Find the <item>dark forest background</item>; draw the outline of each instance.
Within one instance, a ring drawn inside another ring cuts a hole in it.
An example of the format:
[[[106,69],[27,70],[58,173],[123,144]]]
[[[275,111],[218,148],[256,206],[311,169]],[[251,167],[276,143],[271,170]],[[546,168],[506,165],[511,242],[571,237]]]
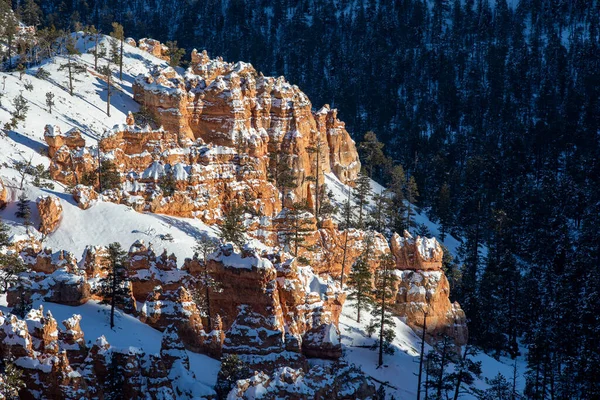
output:
[[[375,131],[387,156],[415,178],[420,192],[416,203],[445,229],[463,240],[458,257],[446,262],[454,297],[466,309],[472,341],[493,355],[527,353],[528,365],[526,397],[534,399],[600,399],[600,89],[600,2],[596,0],[432,0],[313,0],[181,1],[36,0],[43,14],[27,12],[27,2],[12,4],[26,21],[72,31],[78,23],[95,26],[108,33],[114,20],[123,24],[126,36],[178,40],[179,47],[205,49],[230,61],[245,60],[267,75],[283,75],[307,93],[317,108],[326,102],[340,109],[339,114],[358,143],[366,131]],[[389,163],[371,160],[373,178],[387,184]]]

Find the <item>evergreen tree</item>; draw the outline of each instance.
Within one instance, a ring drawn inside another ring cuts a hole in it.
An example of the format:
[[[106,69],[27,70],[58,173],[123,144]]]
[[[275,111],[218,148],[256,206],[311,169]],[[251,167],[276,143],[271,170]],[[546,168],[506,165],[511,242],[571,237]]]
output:
[[[166,45],[168,49],[169,63],[170,66],[175,67],[180,66],[182,57],[185,55],[185,49],[178,48],[177,41],[166,41]]]
[[[360,323],[362,310],[367,309],[372,305],[371,293],[372,283],[372,275],[369,263],[373,242],[373,237],[368,233],[365,237],[363,245],[364,249],[362,253],[357,259],[353,265],[350,273],[348,277],[348,284],[350,287],[348,299],[356,301],[351,306],[357,310],[357,322]]]
[[[437,400],[441,400],[446,399],[446,392],[453,389],[453,380],[451,375],[447,373],[447,369],[451,362],[454,349],[454,343],[453,339],[446,335],[441,335],[437,340],[434,346],[434,351],[429,352],[427,358],[429,379],[426,383],[432,393],[429,398]]]
[[[244,220],[245,208],[237,205],[238,204],[230,204],[226,210],[224,216],[220,229],[220,238],[224,243],[230,242],[234,244],[240,249],[246,241],[245,235],[246,231],[246,228],[244,224]]]
[[[104,76],[107,87],[107,99],[106,101],[107,105],[107,109],[106,113],[110,118],[111,102],[111,98],[113,90],[112,87],[113,87],[112,76],[113,72],[111,68],[110,63],[98,69],[98,72]]]
[[[307,234],[312,230],[312,222],[313,216],[310,214],[311,210],[306,201],[302,202],[296,202],[290,207],[285,209],[285,217],[283,222],[283,226],[279,230],[283,236],[283,240],[285,244],[294,256],[295,257],[299,257],[299,248],[308,248],[305,243]]]
[[[126,253],[118,242],[113,242],[108,246],[109,260],[110,262],[106,277],[100,279],[100,293],[102,297],[102,304],[110,304],[110,326],[112,330],[115,325],[114,319],[115,307],[127,306],[131,298],[131,294],[128,279],[126,263]]]
[[[0,218],[0,249],[3,247],[7,247],[11,245],[10,234],[10,229],[8,225],[3,221],[1,217]]]
[[[165,173],[159,179],[158,184],[164,195],[166,197],[172,196],[176,190],[176,180],[173,171],[173,166],[169,166]]]
[[[100,167],[98,170],[99,190],[101,192],[105,190],[109,190],[116,189],[120,186],[120,174],[113,162],[109,160],[104,160],[106,161],[101,162]]]
[[[199,308],[206,314],[208,331],[212,331],[210,296],[210,291],[218,288],[217,282],[212,278],[208,272],[208,256],[217,250],[218,246],[218,241],[208,236],[204,235],[201,238],[197,239],[194,249],[195,255],[194,253],[195,258],[201,258],[198,260],[202,263],[203,271],[200,291],[196,290],[194,297]]]
[[[492,379],[486,378],[486,383],[491,386],[485,390],[477,390],[477,398],[480,400],[514,400],[510,383],[507,380],[500,372]]]
[[[68,88],[70,96],[74,96],[74,83],[80,81],[77,76],[86,72],[86,68],[75,60],[74,55],[80,54],[71,38],[67,42],[67,50],[68,54],[64,63],[60,64],[58,71],[67,71],[67,80],[66,84]]]
[[[448,230],[452,223],[451,199],[450,188],[448,184],[444,183],[439,190],[437,202],[437,214],[439,218],[440,228],[440,240],[444,242]]]
[[[365,165],[366,174],[369,178],[373,178],[373,172],[378,168],[384,166],[387,160],[383,152],[384,143],[381,143],[377,138],[376,134],[372,131],[365,132],[365,134],[362,142],[360,142],[358,148],[361,155],[361,159]]]
[[[365,209],[369,202],[369,198],[371,197],[371,193],[370,178],[365,174],[361,172],[356,180],[356,186],[354,190],[354,195],[357,206],[358,211],[357,226],[360,229],[364,228],[366,220],[365,215]]]
[[[15,212],[15,216],[23,220],[23,224],[26,228],[27,233],[29,233],[29,229],[32,224],[31,219],[31,211],[29,203],[29,200],[24,192],[19,196],[17,204],[17,211]]]
[[[111,42],[111,47],[114,42],[116,45],[112,52],[112,59],[114,63],[119,65],[119,78],[122,82],[123,78],[122,74],[123,70],[123,50],[125,37],[124,32],[123,26],[116,22],[112,22],[112,30],[110,35],[113,39]]]
[[[46,105],[48,106],[48,110],[51,115],[52,113],[52,108],[55,104],[54,99],[55,95],[51,92],[47,92],[46,95]]]
[[[414,205],[417,201],[417,197],[419,196],[417,185],[414,176],[411,176],[408,181],[405,191],[405,196],[407,204],[406,215],[406,226],[409,231],[411,227],[415,226],[413,219],[414,215]]]
[[[394,350],[392,343],[395,337],[395,333],[394,329],[395,325],[391,312],[391,306],[394,302],[393,292],[396,279],[395,272],[395,262],[393,258],[390,254],[383,254],[379,260],[380,265],[375,277],[375,305],[373,309],[374,317],[367,328],[367,333],[371,335],[378,331],[378,340],[374,348],[378,350],[379,354],[378,363],[378,368],[383,365],[383,353],[392,354]]]
[[[217,378],[217,383],[215,389],[220,397],[225,397],[231,390],[238,380],[247,378],[251,376],[252,372],[247,364],[241,360],[239,356],[235,354],[229,354],[222,357],[221,362],[221,368],[219,371]]]
[[[19,393],[20,390],[26,387],[25,383],[22,378],[23,372],[19,369],[11,362],[0,360],[0,394],[1,392],[6,400],[16,400],[20,398]]]

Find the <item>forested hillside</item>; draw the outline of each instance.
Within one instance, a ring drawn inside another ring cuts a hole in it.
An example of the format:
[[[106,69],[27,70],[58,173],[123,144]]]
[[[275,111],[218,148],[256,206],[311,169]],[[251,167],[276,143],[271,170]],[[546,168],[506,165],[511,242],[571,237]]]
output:
[[[194,46],[231,61],[246,60],[268,75],[283,75],[307,93],[315,105],[327,103],[340,109],[340,117],[358,143],[371,130],[384,145],[385,157],[378,155],[380,147],[371,141],[360,146],[368,174],[386,184],[400,184],[406,197],[424,209],[448,231],[464,240],[454,260],[445,260],[453,297],[461,303],[468,317],[471,341],[495,355],[528,351],[527,394],[528,398],[600,398],[600,354],[597,343],[600,334],[600,115],[600,1],[596,0],[457,0],[269,1],[265,0],[195,1],[39,1],[29,0],[16,6],[24,23],[67,30],[92,25],[108,33],[114,20],[123,23],[125,35],[175,41],[189,53]],[[398,164],[416,183],[419,194],[406,178],[390,183],[388,177],[398,177]]]

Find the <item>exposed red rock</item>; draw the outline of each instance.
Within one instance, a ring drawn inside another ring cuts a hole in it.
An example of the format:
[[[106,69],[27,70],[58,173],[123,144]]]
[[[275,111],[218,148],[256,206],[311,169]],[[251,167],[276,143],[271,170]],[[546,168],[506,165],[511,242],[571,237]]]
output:
[[[57,229],[62,217],[62,213],[63,209],[59,199],[55,196],[47,196],[42,196],[37,199],[37,207],[40,218],[40,222],[39,231],[44,234],[49,234],[53,232]]]
[[[4,184],[0,178],[0,210],[5,208],[8,202],[8,192]]]

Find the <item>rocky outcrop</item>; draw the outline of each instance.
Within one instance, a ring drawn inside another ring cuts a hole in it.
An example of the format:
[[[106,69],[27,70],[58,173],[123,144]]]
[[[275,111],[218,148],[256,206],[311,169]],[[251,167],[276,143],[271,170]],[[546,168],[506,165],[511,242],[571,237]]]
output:
[[[443,250],[435,238],[413,238],[406,230],[402,237],[395,233],[391,240],[391,247],[396,263],[398,274],[396,300],[392,308],[400,316],[405,318],[405,322],[416,331],[422,331],[424,322],[424,315],[427,314],[427,333],[429,341],[434,341],[444,334],[454,338],[457,345],[467,344],[468,332],[465,315],[458,303],[450,303],[449,296],[449,283],[442,269]]]
[[[165,61],[169,61],[170,57],[169,58],[168,51],[169,51],[167,46],[162,44],[157,40],[149,38],[143,38],[138,40],[138,45],[139,49],[143,50]],[[129,41],[129,45],[135,46],[135,41]]]
[[[64,251],[53,253],[51,249],[47,248],[40,251],[30,248],[26,248],[21,253],[21,257],[30,271],[26,273],[27,279],[23,280],[24,288],[13,287],[9,288],[7,299],[9,306],[14,306],[20,300],[21,290],[29,296],[34,296],[50,302],[74,306],[86,303],[91,298],[91,289],[84,271],[78,268],[76,259],[71,253]]]
[[[128,259],[128,271],[129,279],[132,284],[133,295],[138,300],[144,300],[155,293],[155,288],[160,287],[165,292],[176,291],[190,277],[187,273],[177,268],[177,259],[173,254],[169,255],[165,251],[159,256],[156,255],[152,246],[146,247],[143,241],[137,241],[129,248]]]
[[[423,238],[419,236],[415,239],[405,230],[402,236],[396,233],[391,237],[391,250],[396,262],[397,269],[408,270],[435,271],[441,270],[443,255],[443,251],[438,241],[434,238]]]
[[[4,184],[0,178],[0,210],[4,209],[6,206],[8,202],[8,192]]]
[[[210,396],[210,390],[202,385],[190,370],[189,358],[174,328],[166,331],[162,341],[160,353],[148,355],[136,348],[130,347],[123,349],[113,348],[102,335],[89,349],[85,347],[84,335],[79,326],[81,317],[76,315],[63,322],[65,330],[57,330],[56,322],[48,312],[44,317],[42,308],[30,311],[24,321],[13,315],[5,316],[0,312],[0,356],[3,360],[12,362],[21,372],[25,387],[19,392],[19,397],[25,399],[49,398],[56,399],[102,399],[108,396],[107,390],[113,390],[112,395],[118,392],[118,399],[133,400],[147,395],[154,399],[176,398],[181,399],[197,398],[200,393]]]
[[[80,209],[84,210],[89,209],[98,198],[98,194],[91,188],[87,186],[83,185],[78,185],[73,188],[72,195],[74,200],[77,204]]]
[[[133,88],[135,99],[146,107],[167,130],[178,133],[181,139],[195,140],[199,138],[208,143],[236,148],[239,143],[250,148],[249,154],[255,157],[264,156],[266,150],[273,153],[278,152],[292,157],[288,160],[301,183],[298,194],[305,196],[309,185],[305,179],[309,176],[316,176],[316,153],[310,154],[307,150],[312,147],[320,148],[321,168],[320,174],[332,171],[344,182],[352,181],[361,169],[354,143],[346,131],[343,123],[337,119],[336,111],[326,106],[316,113],[312,113],[312,105],[306,95],[295,86],[280,78],[265,77],[247,63],[226,63],[221,58],[210,59],[205,52],[199,53],[193,50],[191,66],[183,77],[172,68],[167,67],[152,74],[138,78]]]
[[[141,310],[140,317],[141,321],[162,331],[166,331],[170,327],[175,330],[186,348],[196,352],[204,353],[216,358],[220,358],[224,337],[224,333],[221,326],[215,326],[212,332],[205,332],[200,313],[189,292],[183,287],[170,291],[164,291],[160,286],[155,288],[154,292],[149,296]]]
[[[305,372],[301,369],[296,369],[288,367],[282,367],[277,369],[270,375],[263,372],[256,373],[251,377],[237,381],[236,386],[232,389],[227,398],[230,400],[251,398],[256,399],[271,400],[289,398],[301,400],[324,399],[377,399],[376,386],[369,382],[362,372],[353,366],[343,363],[336,363],[329,365],[319,365],[313,366]]]
[[[59,199],[54,196],[44,195],[46,196],[40,196],[36,201],[40,219],[40,225],[38,230],[43,234],[49,234],[53,232],[57,229],[62,217],[63,209]]]
[[[209,257],[207,268],[211,278],[220,283],[219,289],[209,288],[211,307],[211,317],[222,319],[225,332],[223,352],[237,354],[256,369],[271,370],[282,365],[304,366],[306,361],[302,356],[338,358],[341,354],[341,345],[334,339],[339,333],[337,326],[345,296],[333,281],[316,277],[308,267],[299,267],[293,259],[282,260],[276,255],[259,255],[256,250],[248,246],[238,251],[229,243]],[[318,334],[328,329],[329,335]]]

